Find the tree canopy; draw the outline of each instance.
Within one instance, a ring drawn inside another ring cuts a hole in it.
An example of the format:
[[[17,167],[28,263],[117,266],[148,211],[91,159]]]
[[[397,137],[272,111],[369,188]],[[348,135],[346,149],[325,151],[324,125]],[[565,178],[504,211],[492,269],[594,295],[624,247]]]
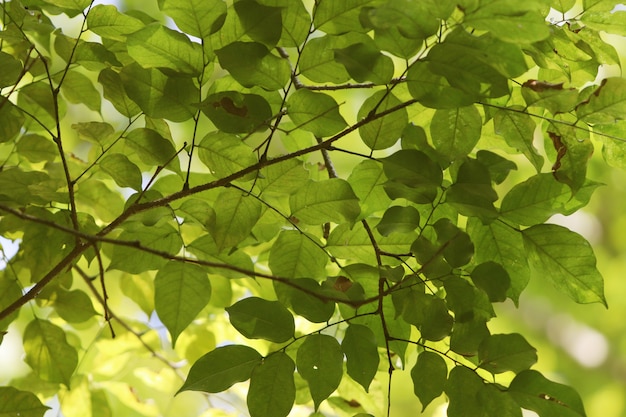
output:
[[[626,36],[626,13],[609,0],[159,0],[135,9],[85,0],[2,0],[0,30],[0,235],[17,250],[0,271],[0,340],[4,344],[13,332],[22,343],[28,372],[0,387],[0,416],[42,416],[55,401],[65,417],[216,415],[247,409],[251,417],[390,415],[391,383],[399,372],[409,372],[413,391],[424,409],[442,395],[448,400],[447,416],[521,417],[523,408],[543,417],[586,416],[579,393],[533,369],[539,354],[522,334],[491,331],[495,303],[518,300],[531,279],[550,285],[577,303],[607,303],[593,248],[583,236],[548,221],[554,214],[571,214],[586,206],[601,183],[588,176],[588,163],[595,150],[609,166],[626,167],[626,80],[610,69],[620,68],[620,57],[607,35]]]

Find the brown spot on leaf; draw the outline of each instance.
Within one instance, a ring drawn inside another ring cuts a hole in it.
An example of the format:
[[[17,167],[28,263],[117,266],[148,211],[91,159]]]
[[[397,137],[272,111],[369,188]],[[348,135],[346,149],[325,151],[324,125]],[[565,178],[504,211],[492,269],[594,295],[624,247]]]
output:
[[[223,97],[218,101],[212,103],[214,108],[222,108],[228,113],[240,117],[246,117],[248,110],[247,106],[237,107],[236,105],[230,97]]]

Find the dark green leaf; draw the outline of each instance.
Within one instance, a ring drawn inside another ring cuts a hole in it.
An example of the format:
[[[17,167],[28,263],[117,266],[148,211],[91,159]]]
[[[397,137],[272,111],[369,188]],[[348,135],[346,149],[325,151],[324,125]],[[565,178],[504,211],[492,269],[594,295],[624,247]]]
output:
[[[268,102],[261,96],[254,94],[244,94],[234,91],[224,91],[217,93],[208,95],[201,106],[203,112],[219,130],[228,133],[247,133],[266,128],[272,116],[272,111]]]
[[[472,159],[467,159],[460,167],[457,176],[456,182],[449,187],[446,193],[446,203],[450,204],[460,213],[466,216],[474,216],[480,218],[483,222],[488,223],[498,217],[498,213],[493,204],[498,197],[491,185],[491,181],[489,173],[486,167],[476,160]]]
[[[77,104],[84,104],[91,110],[99,112],[101,107],[101,103],[102,99],[99,92],[98,92],[89,78],[83,74],[77,71],[68,71],[65,75],[61,88],[62,93],[69,102]]]
[[[456,268],[466,265],[471,259],[474,253],[474,246],[469,237],[466,233],[457,227],[448,219],[442,218],[437,221],[433,226],[437,234],[437,240],[441,247],[441,252],[448,263],[451,267]]]
[[[369,43],[357,43],[341,49],[334,49],[335,60],[343,65],[354,81],[363,82],[369,81],[375,84],[385,84],[389,82],[393,76],[394,68],[393,61],[387,56],[383,55],[373,42]]]
[[[208,303],[211,296],[211,285],[206,272],[200,267],[192,264],[173,262],[169,262],[164,267],[160,268],[154,280],[155,292],[155,309],[160,319],[169,331],[172,339],[172,345],[174,346],[179,335]]]
[[[392,206],[386,210],[382,218],[376,227],[382,236],[387,236],[393,232],[397,232],[401,233],[413,231],[419,226],[420,218],[419,212],[412,206],[403,207],[399,206]]]
[[[18,78],[20,75],[23,69],[21,61],[20,61],[11,55],[5,52],[0,51],[0,88],[8,87],[18,82]]]
[[[290,412],[296,398],[296,389],[294,379],[294,371],[295,365],[291,358],[286,354],[282,352],[276,352],[265,358],[261,364],[254,368],[251,377],[250,385],[247,396],[247,403],[249,412],[251,417],[286,417]]]
[[[170,162],[176,154],[173,144],[154,130],[146,128],[138,128],[129,132],[126,137],[126,144],[140,156],[141,160],[151,165],[158,165],[163,166]],[[174,163],[178,163],[175,159]]]
[[[98,81],[103,86],[103,95],[115,108],[118,112],[127,117],[131,117],[137,114],[141,111],[140,107],[132,100],[129,97],[122,83],[120,75],[116,72],[108,68],[104,68],[99,74]]]
[[[289,47],[297,47],[301,45],[308,36],[311,23],[311,17],[301,0],[291,0],[282,5],[282,21],[283,26],[280,44]]]
[[[12,416],[31,417],[43,417],[46,412],[50,407],[44,406],[34,393],[26,391],[20,391],[12,387],[0,387],[0,416],[4,416],[8,417]]]
[[[409,91],[413,97],[419,101],[423,106],[434,108],[452,109],[467,106],[480,99],[480,94],[476,91],[467,91],[455,86],[442,75],[436,72],[429,63],[422,61],[416,61],[409,69],[407,76],[407,83]]]
[[[523,408],[534,411],[541,417],[582,417],[586,416],[585,410],[579,395],[573,388],[548,380],[540,372],[533,370],[526,370],[517,375],[511,383],[509,387],[509,391],[513,397],[519,404]]]
[[[50,162],[54,160],[58,154],[58,150],[53,141],[40,135],[33,134],[31,135],[22,135],[17,143],[17,149],[20,155],[32,162],[41,162],[45,161]]]
[[[360,213],[360,209],[357,198],[347,181],[337,178],[333,178],[326,180],[313,182],[312,180],[295,193],[290,196],[291,215],[299,221],[309,224],[321,224],[329,221],[340,223],[345,221],[350,222],[354,221]]]
[[[273,48],[281,37],[282,29],[281,8],[263,5],[253,0],[241,0],[233,4],[237,15],[246,34],[255,41],[260,42],[268,46],[268,48]]]
[[[314,23],[316,28],[330,34],[338,34],[353,31],[359,32],[364,30],[359,20],[359,16],[361,7],[371,2],[371,0],[346,0],[339,2],[321,2],[316,8],[316,12],[314,18]]]
[[[0,97],[0,143],[7,142],[14,138],[19,132],[24,123],[25,119],[24,115],[14,104],[4,97]]]
[[[257,351],[250,347],[241,345],[226,345],[228,346],[219,347],[202,356],[192,366],[183,386],[179,389],[178,393],[189,390],[213,393],[218,393],[226,390],[236,383],[248,380],[250,378],[254,368],[262,363],[262,357]]]
[[[515,333],[511,334],[496,334],[484,339],[480,345],[478,351],[478,358],[480,362],[480,367],[494,374],[510,371],[517,373],[530,368],[537,360],[536,349],[531,346],[521,335]]]
[[[311,132],[318,137],[325,137],[334,135],[343,129],[348,125],[338,111],[339,106],[335,100],[329,95],[322,93],[316,93],[306,89],[300,89],[290,96],[287,103],[288,114],[290,118],[298,127]]]
[[[431,402],[442,394],[447,380],[448,370],[445,360],[438,354],[428,351],[424,351],[419,354],[416,364],[411,370],[411,377],[413,382],[415,395],[419,398],[423,412]]]
[[[374,334],[371,329],[365,326],[357,324],[350,324],[347,329],[341,344],[342,350],[346,357],[347,365],[347,372],[350,377],[357,382],[364,388],[366,392],[369,392],[369,387],[377,371],[380,358],[378,353],[377,342]]]
[[[361,213],[360,217],[366,217],[373,213],[387,208],[390,204],[390,200],[384,190],[383,185],[386,180],[383,172],[383,168],[381,164],[377,162],[369,160],[363,160],[353,168],[348,180],[354,192],[359,199],[361,207]]]
[[[394,145],[399,139],[408,123],[408,114],[406,109],[402,108],[384,117],[375,120],[364,125],[359,128],[359,133],[364,143],[372,150],[386,149]],[[357,118],[360,120],[369,116],[372,111],[379,113],[387,110],[401,104],[401,101],[392,94],[386,91],[380,91],[375,93],[366,100],[358,111]]]
[[[272,54],[264,44],[253,42],[234,42],[214,52],[218,57],[220,65],[231,74],[233,78],[239,82],[243,87],[251,87],[258,86],[271,91],[277,90],[284,87],[289,79],[290,75],[290,69],[287,61]]]
[[[241,300],[226,309],[229,315],[229,319],[231,323],[241,334],[250,339],[264,339],[277,343],[281,343],[285,342],[293,337],[295,328],[293,316],[279,301],[270,301],[255,297],[249,297]]]
[[[301,278],[297,279],[293,279],[288,282],[293,285],[282,284],[278,281],[273,282],[279,300],[286,300],[291,306],[294,312],[312,322],[317,323],[327,322],[332,316],[335,311],[335,303],[330,301],[326,301],[327,295],[324,290],[317,281],[309,278]]]
[[[78,363],[78,355],[76,351],[66,340],[66,334],[61,328],[47,321],[36,319],[29,323],[24,331],[23,338],[24,349],[26,354],[25,361],[35,372],[42,379],[51,382],[62,383],[69,387],[71,377],[75,370]]]
[[[548,280],[558,289],[579,303],[602,302],[606,307],[606,301],[604,294],[603,278],[595,267],[596,259],[590,244],[581,236],[561,226],[549,224],[540,224],[522,231],[524,242],[532,270],[535,275]]]
[[[54,308],[61,318],[70,323],[82,323],[97,315],[97,313],[94,308],[90,297],[84,292],[80,290],[75,290],[69,291],[63,290],[59,290],[54,292],[53,296],[51,298],[54,304]]]
[[[391,199],[400,198],[406,198],[417,203],[424,204],[430,203],[434,200],[443,179],[443,174],[441,168],[424,153],[417,150],[401,150],[382,160],[384,172],[389,181],[385,186],[385,190]]]
[[[176,122],[182,122],[191,119],[197,109],[192,105],[198,101],[198,90],[191,79],[186,77],[169,77],[157,69],[145,69],[137,64],[131,64],[124,67],[120,73],[123,88],[131,99],[137,104],[146,115],[158,119],[162,118]]]
[[[502,302],[506,299],[510,286],[511,281],[508,273],[501,264],[491,261],[487,261],[476,266],[471,273],[471,278],[474,284],[486,292],[491,302]]]
[[[492,152],[485,150],[479,150],[476,155],[476,160],[488,168],[492,180],[497,184],[502,183],[507,177],[511,170],[516,170],[517,168],[515,163]]]
[[[308,335],[298,350],[296,360],[298,372],[307,382],[317,411],[321,402],[329,397],[335,390],[341,381],[343,373],[343,354],[340,346],[336,339],[328,335],[316,334]]]

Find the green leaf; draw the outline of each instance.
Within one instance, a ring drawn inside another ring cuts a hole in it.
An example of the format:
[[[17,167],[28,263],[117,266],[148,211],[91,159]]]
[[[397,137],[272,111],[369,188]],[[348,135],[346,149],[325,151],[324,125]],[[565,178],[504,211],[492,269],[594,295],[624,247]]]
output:
[[[496,37],[504,41],[514,44],[528,44],[545,39],[550,35],[549,26],[541,13],[536,10],[542,5],[543,1],[535,1],[519,2],[515,0],[493,0],[481,2],[478,7],[465,12],[464,23],[476,29],[488,31]]]
[[[545,108],[554,115],[560,113],[566,113],[572,111],[578,103],[578,99],[579,93],[577,89],[573,88],[564,88],[562,83],[557,84],[538,81],[539,80],[528,80],[522,86],[521,93],[527,105],[541,107]]]
[[[364,218],[378,211],[383,210],[390,206],[390,200],[385,192],[383,185],[386,180],[382,165],[376,161],[368,160],[363,160],[354,167],[347,180],[350,184],[354,192],[359,199],[361,208],[361,214],[359,217]]]
[[[481,317],[474,316],[471,320],[462,322],[458,321],[454,323],[451,336],[450,337],[450,350],[466,357],[471,357],[477,355],[478,348],[483,339],[489,336],[490,332],[486,324],[486,319]]]
[[[20,137],[17,146],[18,153],[27,159],[31,162],[51,162],[58,156],[58,150],[53,141],[40,135],[33,134],[31,135],[24,135]]]
[[[480,417],[487,416],[522,417],[522,412],[519,406],[510,394],[494,384],[485,384],[479,376],[468,368],[461,366],[457,366],[451,371],[445,390],[449,398],[449,403],[447,412],[449,417]]]
[[[409,69],[407,73],[407,84],[410,94],[424,106],[432,108],[455,108],[467,106],[480,99],[480,94],[476,91],[466,91],[459,87],[454,86],[453,82],[448,81],[444,76],[435,71],[430,64],[424,61],[416,61]]]
[[[307,39],[311,23],[311,17],[301,0],[295,0],[291,1],[287,1],[282,7],[282,32],[280,42],[281,45],[288,47],[298,47]]]
[[[430,159],[425,153],[417,150],[410,149],[408,150],[401,150],[382,160],[384,173],[389,180],[385,185],[384,188],[390,198],[406,198],[419,204],[426,204],[432,202],[435,198],[443,179],[443,174],[442,170],[438,164]]]
[[[80,72],[73,70],[71,70],[66,73],[61,86],[61,90],[64,96],[69,102],[77,104],[84,104],[91,110],[98,112],[100,111],[102,99],[99,92],[98,92],[89,78]]]
[[[247,396],[247,403],[249,412],[251,417],[287,417],[291,410],[296,399],[296,389],[294,379],[294,373],[295,365],[292,359],[288,355],[283,352],[276,352],[265,358],[261,364],[254,368],[251,377],[250,385]]]
[[[331,318],[335,311],[335,303],[330,301],[325,301],[327,297],[322,286],[315,280],[308,278],[301,278],[289,280],[290,285],[280,283],[280,281],[274,281],[274,287],[279,300],[285,300],[291,307],[294,312],[299,315],[314,323],[321,323],[326,322]]]
[[[576,109],[576,114],[582,121],[593,124],[609,124],[614,123],[618,120],[623,119],[626,112],[626,80],[619,78],[608,78],[603,80],[601,84],[588,99],[580,104]]]
[[[264,44],[269,48],[274,48],[281,37],[282,29],[281,8],[263,5],[253,0],[241,0],[233,4],[236,13],[246,34],[253,40]]]
[[[219,30],[223,23],[226,15],[226,5],[223,1],[219,0],[159,0],[158,4],[161,11],[171,17],[177,25],[179,29],[192,36],[205,39],[211,34]]]
[[[120,75],[116,72],[108,68],[104,68],[99,74],[98,81],[103,87],[103,95],[115,108],[119,112],[123,115],[130,118],[139,113],[141,109],[134,101],[130,99],[122,83]]]
[[[34,393],[26,391],[21,391],[9,386],[5,387],[0,387],[0,416],[4,416],[8,417],[12,416],[31,417],[43,417],[46,412],[50,407],[44,406]]]
[[[24,124],[25,118],[24,114],[14,104],[4,97],[0,97],[0,143],[8,142],[18,134]]]
[[[126,35],[142,29],[144,25],[139,19],[132,17],[127,14],[120,13],[116,7],[111,5],[97,5],[92,8],[87,16],[87,26],[91,31],[104,38],[125,42]]]
[[[175,122],[183,122],[193,118],[197,108],[193,105],[198,99],[198,90],[191,79],[187,77],[169,77],[157,69],[145,69],[135,63],[123,67],[120,74],[123,87],[128,95],[141,109],[147,115],[156,119],[166,119]]]
[[[168,224],[163,224],[159,226],[148,227],[138,222],[125,223],[124,231],[120,234],[119,239],[128,242],[138,242],[143,246],[172,256],[177,254],[182,245],[182,241],[178,231]],[[160,256],[127,246],[114,245],[111,255],[111,262],[108,269],[115,269],[128,272],[134,274],[138,274],[148,270],[159,270],[168,260]]]
[[[364,30],[359,20],[361,8],[372,1],[370,0],[346,0],[339,2],[322,2],[316,7],[316,11],[313,22],[316,28],[330,34],[338,34],[353,31],[358,32]]]
[[[386,84],[392,79],[394,71],[393,61],[387,56],[383,55],[373,42],[353,44],[345,48],[335,49],[334,53],[336,61],[342,64],[353,79],[358,82],[364,82],[369,81],[375,84]]]
[[[25,361],[35,372],[40,378],[46,381],[61,383],[69,387],[71,377],[75,370],[78,363],[78,355],[75,349],[67,343],[65,332],[59,327],[47,321],[36,319],[29,323],[24,331],[23,338],[24,349],[26,354]]]
[[[331,221],[337,223],[354,221],[358,216],[360,212],[358,200],[347,181],[337,178],[331,178],[331,179],[319,181],[310,181],[295,193],[290,196],[291,215],[299,221],[309,224],[320,224]]]
[[[436,110],[430,124],[430,132],[435,149],[441,154],[451,161],[467,156],[474,148],[480,137],[481,131],[482,119],[478,111],[475,106],[469,106],[455,109],[440,109]]]
[[[401,136],[408,123],[408,114],[406,108],[402,108],[387,115],[359,127],[359,134],[364,143],[372,150],[386,149],[394,145]],[[379,113],[387,110],[401,104],[401,101],[392,94],[386,91],[378,91],[368,98],[360,108],[357,117],[360,120],[369,116],[372,111]]]
[[[0,51],[0,88],[8,87],[15,84],[18,80],[18,78],[22,72],[23,68],[21,61],[17,59],[11,55],[5,52]]]
[[[317,137],[326,137],[334,135],[344,129],[347,125],[345,121],[339,112],[339,106],[335,100],[330,96],[326,94],[313,92],[307,89],[299,89],[290,96],[287,101],[288,114],[291,120],[300,128],[311,132]]]
[[[509,275],[502,265],[492,261],[487,261],[476,266],[472,271],[470,275],[473,283],[479,288],[486,292],[491,302],[501,302],[505,301],[511,282]]]
[[[254,94],[244,94],[234,91],[224,91],[217,93],[208,95],[206,99],[201,103],[201,108],[204,113],[219,130],[228,133],[247,133],[266,128],[272,116],[272,111],[268,102],[261,96]]]
[[[127,135],[125,143],[139,155],[142,161],[150,165],[154,165],[163,166],[170,162],[176,154],[173,144],[154,130],[146,128],[139,128],[130,131]]]
[[[172,346],[174,346],[179,335],[208,303],[211,296],[211,285],[206,272],[201,267],[191,264],[175,262],[169,262],[159,269],[154,281],[155,289],[155,309],[160,319],[169,331],[172,339]]]
[[[14,302],[21,297],[22,293],[18,281],[9,275],[5,269],[0,275],[0,309],[3,310],[9,306]],[[11,322],[17,317],[19,311],[15,311],[6,318],[0,321],[0,331],[6,330]],[[0,345],[1,343],[1,337],[0,339]]]
[[[626,25],[626,12],[623,10],[614,10],[603,11],[597,10],[586,10],[582,15],[580,20],[584,23],[584,25],[593,29],[617,35],[626,36],[626,31],[624,28]]]
[[[382,218],[376,227],[381,234],[381,235],[386,236],[394,232],[403,233],[413,231],[419,226],[420,218],[419,212],[412,206],[403,207],[399,206],[391,206],[385,212]]]
[[[587,166],[595,148],[590,139],[589,131],[582,131],[571,126],[557,126],[554,124],[548,128],[548,135],[551,140],[557,154],[552,169],[554,175],[557,180],[568,185],[574,195],[577,193],[586,181]]]
[[[255,297],[249,297],[241,300],[226,309],[229,315],[229,319],[231,323],[241,334],[250,339],[263,339],[277,343],[282,343],[294,337],[295,323],[292,315],[279,301],[270,301]]]
[[[419,354],[416,363],[411,370],[411,376],[414,388],[414,392],[422,405],[422,413],[431,402],[442,394],[447,380],[448,369],[445,360],[438,354],[428,351],[424,351]]]
[[[434,73],[445,77],[450,86],[460,90],[471,97],[499,97],[509,94],[508,78],[519,76],[527,70],[527,68],[522,51],[518,46],[499,40],[488,34],[474,36],[459,28],[448,35],[443,42],[436,44],[431,50],[425,59],[428,64],[428,69]]]
[[[241,251],[220,252],[211,234],[206,233],[189,244],[188,249],[200,259],[214,263],[226,266],[222,268],[214,267],[206,267],[208,272],[220,275],[227,278],[239,278],[249,276],[242,272],[234,270],[227,266],[233,266],[245,271],[253,271],[254,267],[249,255]]]
[[[226,390],[236,383],[245,381],[249,379],[255,367],[262,363],[262,356],[254,349],[250,347],[242,345],[227,345],[215,349],[202,356],[193,364],[183,385],[176,394],[187,390],[200,391],[211,393],[218,393]]]
[[[371,41],[369,37],[365,39],[358,34],[354,33],[347,33],[340,36],[324,36],[307,41],[306,46],[302,52],[299,66],[301,73],[311,81],[320,83],[325,82],[331,82],[337,84],[347,82],[351,78],[344,66],[335,60],[334,49],[344,48],[354,43]]]
[[[142,177],[140,169],[129,160],[124,154],[116,153],[108,154],[99,162],[100,168],[115,180],[116,184],[121,187],[129,187],[141,192],[142,188]]]
[[[485,225],[478,219],[468,219],[467,231],[475,247],[474,261],[478,264],[485,262],[492,261],[503,266],[508,274],[512,285],[506,293],[517,304],[521,293],[526,287],[530,278],[530,271],[523,239],[518,231],[500,222],[495,222]]]
[[[561,182],[556,181],[553,175],[549,173],[542,173],[529,178],[529,179],[514,186],[503,198],[500,211],[502,216],[521,225],[532,225],[542,223],[557,213],[568,215],[585,206],[588,202],[594,190],[602,184],[590,181],[573,196],[570,188]]]
[[[463,231],[457,227],[447,218],[440,218],[433,226],[437,234],[437,240],[441,247],[440,251],[450,266],[456,268],[466,265],[471,259],[474,253],[474,246],[468,235]]]
[[[499,334],[491,335],[483,340],[478,349],[478,358],[480,362],[480,367],[494,374],[510,371],[517,373],[530,368],[537,360],[536,349],[531,346],[521,335],[515,333],[511,334]]]
[[[543,158],[533,145],[534,135],[536,124],[528,114],[519,112],[517,108],[513,108],[509,110],[499,110],[494,116],[494,128],[495,132],[503,137],[508,145],[523,153],[530,162],[531,162],[539,173],[543,164]]]
[[[31,131],[35,131],[44,129],[55,130],[56,122],[55,110],[57,106],[49,86],[42,83],[32,83],[20,88],[17,103],[21,110],[29,113],[29,118],[25,120],[23,127]],[[58,103],[60,105],[64,102],[62,101]]]
[[[499,198],[492,187],[489,173],[486,167],[476,160],[472,159],[467,159],[460,167],[457,176],[456,182],[450,186],[446,192],[446,203],[450,204],[460,213],[466,216],[474,216],[480,218],[483,222],[488,223],[498,217],[498,212],[492,204]]]
[[[294,158],[279,163],[273,164],[262,169],[261,174],[257,181],[257,186],[261,189],[261,193],[265,195],[288,195],[293,193],[303,186],[309,177],[309,174],[300,160]]]
[[[448,19],[455,6],[449,1],[438,2],[431,0],[423,1],[416,3],[409,0],[394,0],[387,2],[384,6],[370,9],[367,17],[370,24],[376,28],[386,29],[391,27],[396,29],[403,36],[410,39],[424,40],[433,35],[439,30],[441,19]]]
[[[298,349],[296,361],[298,372],[307,382],[315,405],[315,411],[319,408],[321,402],[329,397],[338,387],[343,375],[343,355],[341,347],[335,338],[327,335],[319,334],[312,334],[307,337]]]
[[[209,133],[204,137],[198,146],[198,156],[201,160],[217,178],[223,178],[242,170],[258,162],[257,158],[254,154],[252,149],[248,146],[237,136],[218,131]],[[252,173],[241,178],[245,180],[253,179],[256,174]]]
[[[129,55],[144,68],[166,68],[181,74],[196,76],[202,72],[204,64],[201,44],[191,42],[188,37],[181,33],[168,28],[158,23],[153,23],[127,36],[127,47]]]
[[[60,289],[53,293],[52,297],[50,297],[54,304],[54,308],[61,318],[70,323],[81,323],[86,321],[98,314],[94,308],[90,297],[84,292],[80,290],[76,290],[68,291]]]
[[[274,275],[286,278],[307,278],[321,279],[326,277],[325,267],[328,261],[328,257],[321,248],[319,243],[315,239],[295,230],[282,230],[279,234],[277,239],[270,250],[268,264]]]
[[[212,235],[218,250],[220,252],[233,247],[249,236],[250,232],[260,217],[261,213],[261,202],[253,197],[235,189],[229,188],[224,188],[217,198],[220,203],[220,210],[216,212],[216,219],[215,224],[211,229]]]
[[[526,370],[517,375],[510,384],[509,391],[513,397],[519,404],[523,408],[534,411],[541,417],[582,417],[586,416],[583,404],[579,395],[573,388],[548,380],[540,372],[533,370]]]
[[[372,330],[365,326],[357,324],[350,324],[341,343],[342,350],[346,357],[347,372],[350,377],[364,388],[366,392],[369,392],[369,387],[376,374],[380,360],[378,351],[376,338]]]
[[[479,150],[476,154],[476,160],[488,168],[492,181],[497,184],[502,183],[507,178],[510,171],[517,169],[517,165],[513,162],[494,153],[486,150]]]
[[[265,45],[255,42],[238,42],[231,43],[224,47],[215,51],[221,67],[228,71],[242,86],[251,88],[257,86],[272,91],[282,88],[286,85],[290,77],[290,67],[286,60],[272,54]]]
[[[534,275],[547,279],[559,290],[563,292],[578,303],[602,302],[606,307],[606,300],[604,296],[603,278],[596,268],[596,259],[590,244],[581,236],[561,226],[549,224],[539,224],[522,231],[525,246]]]

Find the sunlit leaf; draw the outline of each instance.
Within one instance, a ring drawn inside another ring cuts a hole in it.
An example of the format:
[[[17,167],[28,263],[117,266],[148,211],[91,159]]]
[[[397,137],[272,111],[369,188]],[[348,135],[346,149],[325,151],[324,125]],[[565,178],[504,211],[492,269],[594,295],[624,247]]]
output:
[[[310,132],[319,137],[331,136],[346,127],[346,123],[339,111],[339,106],[333,98],[327,94],[312,92],[306,89],[301,89],[290,96],[287,103],[289,116],[294,123],[299,127]]]
[[[171,262],[159,269],[154,281],[155,289],[155,309],[160,319],[168,329],[172,338],[172,345],[174,346],[179,335],[208,303],[211,295],[211,285],[206,271],[195,265],[183,263]]]
[[[21,391],[9,386],[4,387],[0,387],[0,416],[43,417],[46,412],[50,408],[41,403],[37,396],[31,392],[25,391]]]
[[[508,371],[512,371],[518,373],[531,367],[537,360],[536,349],[531,346],[521,335],[514,333],[512,334],[494,334],[484,340],[479,347],[478,353],[478,357],[480,361],[480,367],[494,374]]]
[[[540,224],[522,231],[524,242],[533,272],[537,278],[546,279],[558,289],[579,303],[585,303],[600,302],[606,305],[603,281],[602,277],[596,268],[596,259],[590,244],[581,236],[561,226],[549,224]]]
[[[290,197],[291,215],[300,221],[310,224],[321,224],[328,221],[333,221],[339,223],[346,221],[350,222],[356,219],[360,212],[357,198],[347,181],[336,178],[322,181],[310,182]]]
[[[24,349],[26,353],[25,362],[44,380],[52,382],[62,383],[69,387],[71,377],[75,370],[78,363],[78,355],[76,351],[67,341],[65,332],[59,327],[47,321],[36,319],[29,323],[24,332],[23,338],[24,342]]]

